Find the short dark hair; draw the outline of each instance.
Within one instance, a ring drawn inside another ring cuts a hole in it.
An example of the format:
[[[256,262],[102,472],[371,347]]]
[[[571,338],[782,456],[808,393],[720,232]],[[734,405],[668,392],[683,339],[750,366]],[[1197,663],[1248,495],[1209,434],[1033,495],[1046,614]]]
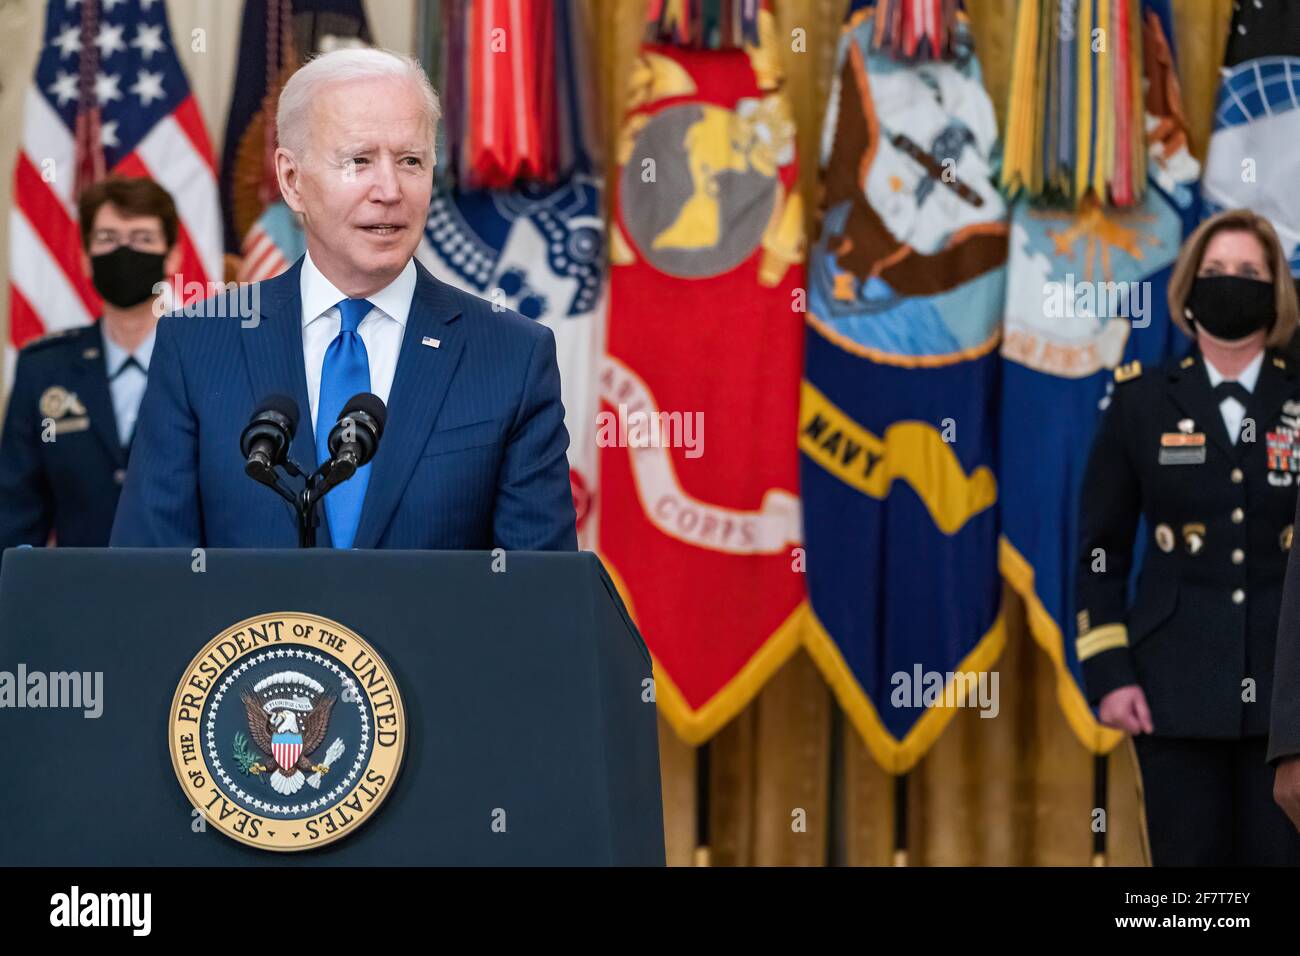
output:
[[[79,223],[83,249],[89,250],[95,217],[103,205],[110,204],[125,216],[152,216],[160,218],[168,250],[176,245],[179,231],[179,219],[172,196],[161,186],[151,179],[143,177],[127,177],[114,175],[91,185],[78,198]]]

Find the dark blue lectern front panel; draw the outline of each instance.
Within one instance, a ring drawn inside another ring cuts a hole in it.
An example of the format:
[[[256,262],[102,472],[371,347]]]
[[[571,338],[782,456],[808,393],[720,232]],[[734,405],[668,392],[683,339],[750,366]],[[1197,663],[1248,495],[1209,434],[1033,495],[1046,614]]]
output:
[[[0,864],[122,865],[377,864],[662,864],[664,855],[656,725],[649,656],[593,555],[513,553],[495,561],[488,553],[277,551],[174,551],[57,549],[8,551],[0,584]],[[174,773],[168,741],[169,712],[181,676],[204,645],[233,624],[255,615],[300,612],[335,620],[367,641],[387,664],[403,696],[408,740],[399,773],[381,806],[356,832],[325,847],[298,853],[274,853],[243,845],[199,820]],[[3,698],[5,673],[12,689],[19,673],[103,675],[99,717],[71,707],[21,707]]]

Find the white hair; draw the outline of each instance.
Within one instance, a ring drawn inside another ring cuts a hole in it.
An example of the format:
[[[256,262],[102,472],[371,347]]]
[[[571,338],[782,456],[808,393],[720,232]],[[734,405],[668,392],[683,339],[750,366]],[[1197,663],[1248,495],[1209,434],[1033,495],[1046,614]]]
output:
[[[437,124],[442,115],[439,100],[424,69],[412,58],[392,51],[370,48],[340,48],[314,56],[289,77],[279,96],[276,118],[278,142],[300,159],[306,155],[309,139],[308,121],[311,103],[327,86],[342,82],[392,78],[407,80],[416,88],[422,100],[430,131],[430,152],[432,156]]]

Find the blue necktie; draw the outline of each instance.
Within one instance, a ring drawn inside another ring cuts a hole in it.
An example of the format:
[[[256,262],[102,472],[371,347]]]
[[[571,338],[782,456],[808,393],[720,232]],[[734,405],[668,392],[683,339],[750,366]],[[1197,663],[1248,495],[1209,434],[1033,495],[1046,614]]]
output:
[[[367,349],[357,330],[361,322],[372,309],[372,304],[366,299],[343,299],[337,305],[342,318],[340,332],[327,349],[323,361],[316,424],[316,447],[319,464],[329,459],[328,437],[347,401],[358,393],[371,391]],[[353,477],[330,490],[323,499],[334,548],[351,548],[356,534],[371,468],[368,464],[358,470]]]

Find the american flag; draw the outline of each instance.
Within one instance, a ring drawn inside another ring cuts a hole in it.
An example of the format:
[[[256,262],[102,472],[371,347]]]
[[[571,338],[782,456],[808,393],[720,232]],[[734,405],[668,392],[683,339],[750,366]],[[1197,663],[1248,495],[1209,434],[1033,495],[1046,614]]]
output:
[[[241,261],[236,279],[242,283],[257,282],[272,278],[284,271],[305,251],[305,237],[291,210],[281,199],[268,206],[249,230],[241,245]]]
[[[152,177],[171,193],[180,216],[181,276],[186,284],[221,280],[221,218],[212,149],[200,113],[172,44],[164,0],[49,0],[43,50],[25,99],[21,148],[16,163],[11,227],[11,344],[16,348],[45,332],[88,323],[99,315],[101,301],[81,269],[76,200],[82,188],[109,173]]]

